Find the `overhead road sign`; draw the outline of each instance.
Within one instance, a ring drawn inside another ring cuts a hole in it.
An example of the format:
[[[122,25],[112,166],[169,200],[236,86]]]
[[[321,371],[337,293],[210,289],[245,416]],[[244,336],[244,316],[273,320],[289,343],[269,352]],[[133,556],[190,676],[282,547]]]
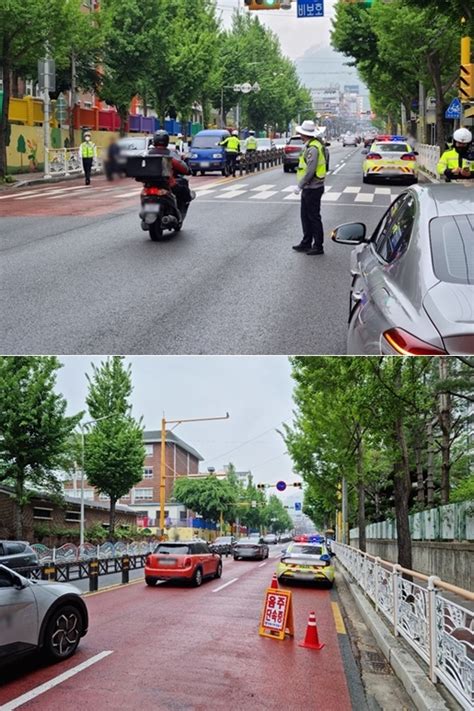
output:
[[[462,106],[461,102],[459,98],[454,98],[449,105],[445,113],[445,118],[453,120],[460,119],[462,115]]]
[[[286,488],[287,486],[285,482],[281,480],[277,482],[276,485],[277,490],[283,492]]]
[[[302,18],[324,17],[324,0],[297,0],[297,17]]]

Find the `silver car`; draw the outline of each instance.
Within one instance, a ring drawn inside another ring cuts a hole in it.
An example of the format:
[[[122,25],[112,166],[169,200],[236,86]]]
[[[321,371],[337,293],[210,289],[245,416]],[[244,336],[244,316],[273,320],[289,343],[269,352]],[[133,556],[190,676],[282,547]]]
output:
[[[474,354],[474,180],[463,184],[432,184],[428,186],[412,186],[400,194],[385,213],[371,236],[366,238],[366,226],[362,223],[352,223],[339,226],[331,233],[334,242],[356,246],[351,255],[351,286],[347,350],[349,354],[460,355]]]
[[[70,584],[54,583],[26,579],[18,573],[0,564],[0,665],[13,661],[18,656],[41,648],[52,661],[65,660],[75,652],[81,638],[88,632],[88,614],[86,606],[79,591]]]
[[[245,559],[258,559],[263,560],[269,557],[269,546],[260,538],[252,537],[240,538],[235,545],[233,549],[233,554],[234,560]]]

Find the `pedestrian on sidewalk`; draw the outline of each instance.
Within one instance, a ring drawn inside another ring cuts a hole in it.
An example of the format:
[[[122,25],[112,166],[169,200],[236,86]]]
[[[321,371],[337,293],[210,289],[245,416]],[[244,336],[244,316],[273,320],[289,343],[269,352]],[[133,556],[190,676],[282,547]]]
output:
[[[92,141],[90,132],[86,132],[84,135],[84,139],[79,148],[79,155],[82,160],[83,168],[85,176],[85,184],[90,185],[91,172],[94,159],[97,157],[97,147]]]
[[[312,120],[304,120],[302,125],[296,127],[296,132],[305,143],[305,147],[300,157],[297,172],[298,183],[294,190],[294,194],[301,195],[301,220],[303,231],[303,237],[301,242],[293,247],[295,251],[313,255],[323,255],[324,233],[320,210],[322,196],[324,192],[324,182],[327,171],[327,162],[324,139],[318,138],[320,131]]]

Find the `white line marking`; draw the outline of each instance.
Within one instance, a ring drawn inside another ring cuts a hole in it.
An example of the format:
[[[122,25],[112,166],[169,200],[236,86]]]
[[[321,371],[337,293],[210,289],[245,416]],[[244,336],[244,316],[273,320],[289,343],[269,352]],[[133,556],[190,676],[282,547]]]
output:
[[[213,193],[217,189],[213,188],[215,189],[206,189],[196,190],[196,194],[197,198],[199,198],[204,195],[204,196]]]
[[[12,711],[22,705],[53,688],[61,683],[113,653],[113,651],[104,651],[70,669],[56,677],[46,682],[26,693],[1,706],[2,711]]]
[[[258,565],[259,568],[264,566],[268,563],[267,562],[263,562]]]
[[[254,188],[251,188],[252,191],[263,191],[263,192],[267,191],[267,190],[275,187],[275,185],[273,184],[264,184]]]
[[[234,185],[229,185],[225,187],[222,188],[223,191],[233,191],[240,188],[249,186],[248,185],[248,184],[239,182],[237,189]]]
[[[338,200],[342,193],[338,192],[333,192],[329,194],[328,193],[324,193],[322,197],[322,201],[329,202],[334,202]]]
[[[116,198],[117,199],[130,197],[135,196],[141,193],[141,189],[140,189],[125,193],[123,193],[111,196],[112,198]]]
[[[276,194],[279,191],[274,191],[271,190],[267,191],[262,191],[257,194],[253,195],[250,196],[250,199],[257,200],[264,200],[269,198]]]
[[[291,185],[281,190],[281,192],[288,192],[289,194],[293,190],[295,186]]]
[[[360,192],[361,188],[360,186],[358,187],[354,187],[350,186],[343,189],[343,193],[356,193],[356,194]]]
[[[55,196],[59,194],[63,193],[67,191],[67,193],[74,190],[83,190],[89,186],[82,185],[80,186],[65,187],[46,191],[35,191],[34,196],[43,198],[47,198],[50,196]],[[23,194],[14,198],[18,200],[27,199],[31,196]]]
[[[334,169],[333,175],[337,174],[345,165],[345,163],[342,163],[335,171]]]
[[[240,578],[236,578],[232,579],[226,583],[212,590],[213,593],[221,590],[237,581]]]
[[[300,195],[290,194],[283,198],[285,200],[291,200],[300,201]]]
[[[222,193],[224,194],[217,195],[215,199],[231,199],[235,197],[245,193],[249,191],[246,190],[236,189],[235,189]]]
[[[357,195],[356,195],[353,202],[357,202],[372,203],[374,199],[374,194],[372,193],[361,193]]]
[[[380,187],[376,187],[375,190],[375,194],[391,195],[391,190],[390,188]]]

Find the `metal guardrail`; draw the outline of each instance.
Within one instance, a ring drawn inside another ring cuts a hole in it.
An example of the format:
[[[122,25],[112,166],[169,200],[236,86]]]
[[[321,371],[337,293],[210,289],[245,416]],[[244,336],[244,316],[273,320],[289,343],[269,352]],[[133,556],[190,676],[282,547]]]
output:
[[[242,153],[239,157],[239,161],[237,166],[240,176],[244,174],[251,173],[262,170],[266,168],[275,166],[282,163],[284,152],[283,148],[273,148],[266,150],[260,150]]]
[[[474,593],[443,582],[436,576],[427,576],[383,560],[341,543],[334,543],[334,549],[338,559],[375,605],[375,610],[389,621],[395,636],[401,635],[421,658],[428,664],[430,681],[443,683],[465,710],[472,709],[474,704],[474,612],[446,597],[444,591],[452,593],[470,602],[474,602]]]
[[[58,548],[54,547],[50,548],[42,544],[32,544],[31,547],[37,553],[40,564],[49,563],[68,563],[98,559],[104,559],[118,557],[125,555],[134,555],[147,554],[156,546],[156,542],[144,542],[124,543],[120,541],[115,543],[111,542],[106,542],[100,545],[95,545],[88,543],[78,546],[68,543]]]

